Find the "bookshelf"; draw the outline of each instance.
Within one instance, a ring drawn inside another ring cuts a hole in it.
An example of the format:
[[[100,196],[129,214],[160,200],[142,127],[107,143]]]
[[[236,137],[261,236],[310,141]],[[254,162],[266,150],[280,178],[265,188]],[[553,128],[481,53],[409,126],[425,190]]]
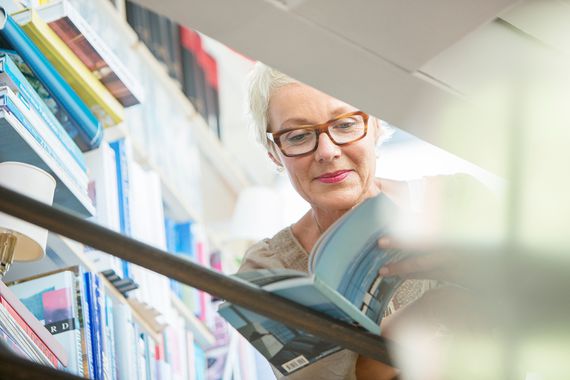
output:
[[[96,309],[100,332],[89,332],[84,313],[81,324],[84,353],[94,357],[81,360],[85,375],[93,375],[94,378],[116,378],[105,373],[118,373],[115,362],[138,363],[127,378],[146,371],[146,379],[159,372],[163,378],[205,378],[206,350],[219,342],[212,316],[214,313],[209,296],[202,292],[176,291],[166,278],[91,250],[81,244],[50,232],[45,257],[38,262],[15,263],[3,281],[9,283],[24,278],[34,281],[49,272],[54,273],[70,267],[79,267],[95,276],[95,292],[101,292],[103,303],[94,307],[87,300],[83,308]],[[204,226],[206,218],[199,204],[200,193],[192,186],[199,185],[200,177],[195,181],[181,180],[169,164],[182,169],[187,152],[168,145],[167,133],[174,134],[185,128],[191,130],[186,141],[214,171],[207,178],[228,194],[229,201],[251,182],[220,142],[208,123],[181,91],[180,85],[169,76],[168,70],[155,57],[126,22],[124,1],[116,8],[109,1],[99,0],[93,2],[68,1],[95,32],[120,35],[121,38],[110,39],[102,34],[100,39],[113,45],[110,49],[119,58],[119,64],[129,68],[136,80],[141,80],[148,102],[141,96],[141,104],[117,112],[112,123],[100,121],[104,118],[93,109],[105,98],[99,93],[108,90],[87,88],[92,102],[83,110],[87,118],[90,111],[98,115],[99,122],[107,127],[103,129],[103,145],[108,153],[115,148],[109,148],[109,143],[128,139],[132,152],[128,163],[131,184],[157,178],[159,201],[154,210],[175,222],[184,223],[191,221],[194,225]],[[120,208],[131,207],[132,236],[165,249],[161,236],[146,232],[144,227],[165,232],[163,222],[147,212],[145,187],[129,190],[131,206],[121,204],[120,194],[118,205],[106,207],[102,213],[101,203],[91,209],[87,201],[85,216],[95,215],[93,220],[117,230],[123,225],[106,225],[112,219],[123,219]],[[135,352],[116,357],[114,351],[124,352],[114,340],[124,340],[123,328],[114,333],[109,317],[127,312],[132,317],[133,332],[129,330]],[[202,265],[210,266],[210,252],[223,249],[220,237],[206,227],[201,227],[201,244],[197,259]],[[134,278],[140,286],[126,296],[99,272],[111,267],[120,278]],[[23,29],[29,33],[41,34],[50,24],[43,22],[34,9],[18,21],[37,24]],[[45,54],[38,62],[48,65],[55,54],[54,46],[58,46],[57,35],[40,48]],[[78,95],[83,93],[92,78],[89,72],[83,74],[87,79],[73,85]],[[74,193],[55,203],[60,206],[68,205],[70,196],[75,202]],[[0,161],[18,158],[2,154],[6,150],[0,145]],[[97,180],[88,161],[90,187]],[[117,150],[112,155],[117,162],[115,175],[121,170]],[[142,121],[155,112],[154,126]],[[64,82],[74,65],[65,64]],[[162,150],[173,156],[172,161],[165,160]],[[92,201],[102,188],[93,187]],[[240,369],[234,364],[225,377]],[[83,282],[82,272],[77,276],[77,285]],[[89,299],[83,288],[76,293]],[[9,4],[9,13],[16,11],[14,3]],[[176,117],[160,118],[175,111]],[[37,34],[30,43],[39,43]],[[86,156],[90,147],[81,147]],[[118,207],[110,216],[109,207]],[[0,1],[0,6],[7,6],[7,1]],[[53,164],[44,165],[50,172]],[[114,180],[120,186],[121,176]],[[91,334],[91,343],[84,340]],[[79,62],[74,56],[70,62]],[[65,167],[66,161],[57,164]],[[61,71],[62,66],[53,65]],[[194,190],[198,195],[190,196]]]

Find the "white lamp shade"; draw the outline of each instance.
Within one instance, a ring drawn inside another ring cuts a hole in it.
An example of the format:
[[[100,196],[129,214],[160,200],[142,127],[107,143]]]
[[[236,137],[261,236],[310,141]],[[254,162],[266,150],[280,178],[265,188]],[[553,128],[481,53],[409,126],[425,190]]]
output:
[[[282,213],[281,209],[282,205],[281,198],[277,192],[269,188],[257,186],[247,188],[240,192],[232,219],[231,234],[234,239],[259,240],[272,237],[276,233],[282,228]]]
[[[34,166],[28,164],[17,162],[2,162],[0,165],[0,184],[5,187],[42,202],[50,205],[52,204],[56,183],[55,179],[48,173]],[[47,240],[47,230],[6,214],[0,212],[0,232],[13,232],[17,237],[14,256],[14,261],[33,261],[44,257]]]

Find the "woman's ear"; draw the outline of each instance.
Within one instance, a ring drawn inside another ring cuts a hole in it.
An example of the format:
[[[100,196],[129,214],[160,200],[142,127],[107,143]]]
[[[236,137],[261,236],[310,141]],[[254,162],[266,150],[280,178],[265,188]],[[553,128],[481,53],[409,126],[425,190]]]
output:
[[[268,155],[270,158],[274,163],[277,167],[282,168],[283,168],[283,165],[280,160],[278,156],[277,158],[272,152],[268,152]]]
[[[375,117],[372,118],[373,122],[374,135],[375,143],[377,144],[383,132],[382,127],[381,129],[381,124],[379,119]]]

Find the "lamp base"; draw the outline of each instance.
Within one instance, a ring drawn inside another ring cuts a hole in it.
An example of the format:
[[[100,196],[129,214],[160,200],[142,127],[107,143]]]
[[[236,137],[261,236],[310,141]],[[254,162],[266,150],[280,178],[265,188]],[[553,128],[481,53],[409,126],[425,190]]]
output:
[[[10,232],[0,232],[0,280],[8,270],[14,258],[15,249],[17,241],[17,237],[14,233]]]

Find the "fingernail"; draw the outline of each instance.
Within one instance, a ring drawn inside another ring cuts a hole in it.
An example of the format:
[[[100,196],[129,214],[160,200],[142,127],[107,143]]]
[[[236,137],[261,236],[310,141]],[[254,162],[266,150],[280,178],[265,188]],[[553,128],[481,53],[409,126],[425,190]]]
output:
[[[389,269],[385,267],[382,267],[379,272],[379,273],[381,276],[385,276],[389,275]]]
[[[389,243],[389,239],[386,237],[381,237],[378,241],[378,245],[380,248],[384,248],[388,247]]]

